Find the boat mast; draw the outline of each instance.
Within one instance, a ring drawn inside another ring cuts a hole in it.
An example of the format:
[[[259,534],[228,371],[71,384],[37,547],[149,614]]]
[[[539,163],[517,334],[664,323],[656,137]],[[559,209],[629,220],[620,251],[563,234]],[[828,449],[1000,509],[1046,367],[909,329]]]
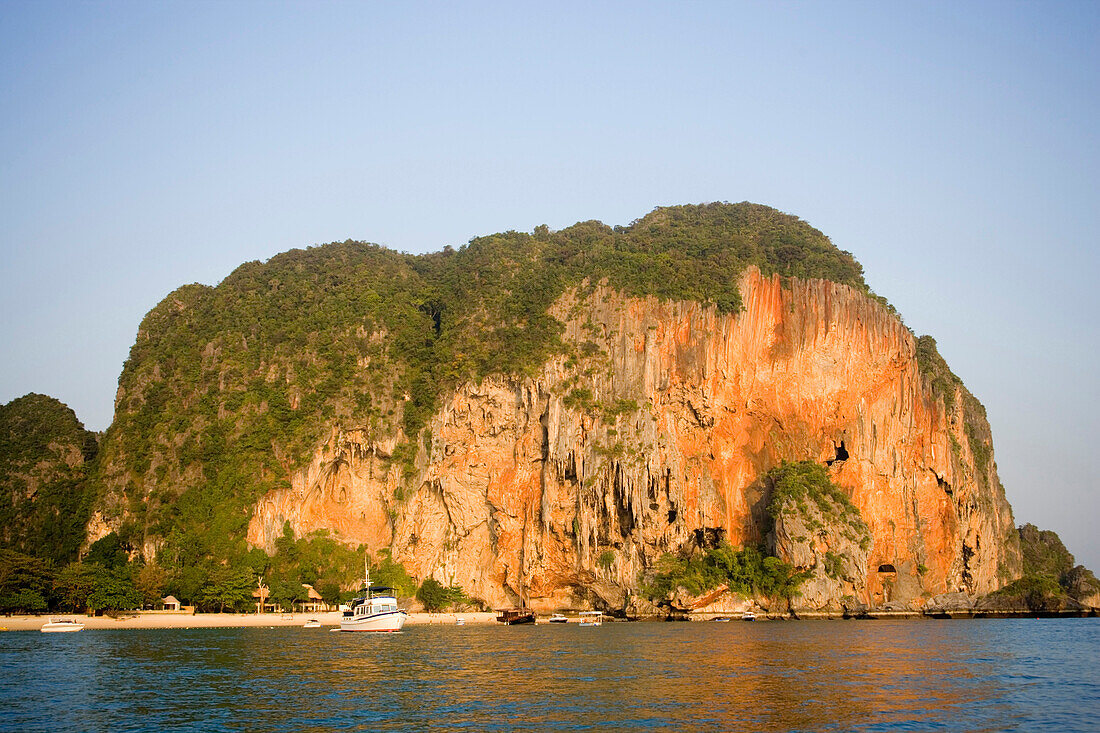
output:
[[[369,553],[367,553],[364,558],[365,580],[365,594],[368,599],[371,597],[370,587],[371,585],[369,574]]]

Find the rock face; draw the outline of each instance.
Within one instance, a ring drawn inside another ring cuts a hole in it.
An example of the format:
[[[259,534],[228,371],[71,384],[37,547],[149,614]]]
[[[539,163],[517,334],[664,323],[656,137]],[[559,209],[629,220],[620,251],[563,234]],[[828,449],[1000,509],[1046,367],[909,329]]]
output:
[[[1095,609],[1100,607],[1100,583],[1092,572],[1083,566],[1079,565],[1067,572],[1063,580],[1064,586],[1071,597],[1078,601],[1082,606]]]
[[[797,494],[784,495],[781,489],[774,488],[769,513],[774,516],[774,526],[768,537],[768,545],[773,555],[809,573],[809,577],[802,585],[796,606],[818,610],[840,611],[859,604],[867,595],[868,570],[867,563],[871,547],[871,533],[854,506],[842,495],[834,496],[821,491],[818,487],[829,484],[828,478],[818,465],[800,464],[790,467],[797,471],[809,465],[820,477],[812,491],[806,483]],[[896,571],[884,588],[884,596],[893,595]]]
[[[344,540],[388,550],[415,575],[456,584],[495,607],[523,602],[537,609],[592,605],[613,609],[626,608],[642,571],[691,542],[725,539],[736,546],[765,540],[767,492],[759,477],[784,460],[812,460],[828,465],[829,476],[848,494],[871,538],[844,551],[855,560],[810,585],[799,603],[806,608],[836,608],[844,595],[871,605],[913,603],[946,592],[985,593],[1020,575],[1020,550],[1010,509],[996,475],[987,426],[966,415],[962,399],[944,399],[919,371],[913,334],[881,304],[849,287],[821,280],[766,278],[750,267],[739,282],[745,309],[729,316],[699,303],[628,299],[603,286],[568,292],[553,306],[574,354],[553,359],[531,378],[491,378],[455,390],[419,437],[415,475],[409,478],[390,459],[398,438],[379,442],[354,429],[335,432],[285,489],[272,490],[256,505],[248,535],[250,543],[270,550],[287,520],[298,535],[325,528]],[[777,553],[803,568],[823,570],[831,540],[815,541],[808,527],[779,527]]]

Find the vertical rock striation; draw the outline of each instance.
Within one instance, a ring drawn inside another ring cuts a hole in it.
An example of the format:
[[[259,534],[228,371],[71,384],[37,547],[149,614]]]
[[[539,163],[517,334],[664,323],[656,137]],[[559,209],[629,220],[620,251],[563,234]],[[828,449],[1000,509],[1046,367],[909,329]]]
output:
[[[415,476],[408,478],[390,459],[400,436],[382,442],[356,430],[336,431],[286,488],[270,491],[255,508],[248,535],[250,543],[270,549],[287,520],[299,535],[326,528],[343,540],[388,550],[415,575],[455,583],[494,606],[523,602],[536,608],[592,604],[607,608],[624,608],[642,572],[666,552],[727,538],[734,546],[765,541],[767,490],[760,476],[783,461],[812,460],[828,465],[831,478],[846,491],[872,537],[845,583],[824,584],[798,602],[811,609],[837,605],[836,594],[856,594],[861,603],[913,602],[944,592],[986,593],[1020,574],[1019,544],[996,471],[985,416],[969,414],[958,384],[954,397],[935,391],[918,366],[916,340],[896,316],[874,300],[847,286],[821,280],[767,278],[751,267],[740,279],[744,310],[727,316],[704,304],[627,298],[602,285],[570,291],[556,302],[552,314],[562,322],[573,355],[553,358],[534,377],[491,377],[455,390],[419,437]],[[777,554],[807,569],[823,560],[787,538],[773,540]]]

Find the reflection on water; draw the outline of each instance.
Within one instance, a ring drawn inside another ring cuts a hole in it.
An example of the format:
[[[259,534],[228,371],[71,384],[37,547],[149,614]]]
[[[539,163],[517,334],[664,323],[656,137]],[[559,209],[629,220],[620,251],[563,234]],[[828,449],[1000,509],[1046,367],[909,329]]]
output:
[[[742,730],[1091,730],[1100,711],[1100,687],[1094,665],[1100,651],[1100,620],[1067,620],[802,622],[639,624],[520,626],[414,626],[397,635],[343,634],[292,628],[265,629],[88,631],[64,636],[12,631],[0,637],[0,730],[411,730],[615,729]]]

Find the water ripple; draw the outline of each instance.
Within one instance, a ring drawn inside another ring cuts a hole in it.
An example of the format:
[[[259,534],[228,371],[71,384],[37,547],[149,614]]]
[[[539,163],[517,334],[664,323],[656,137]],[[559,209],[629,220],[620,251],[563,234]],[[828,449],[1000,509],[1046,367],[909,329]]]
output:
[[[1100,619],[947,622],[898,621],[731,624],[609,624],[597,629],[552,625],[529,627],[410,627],[401,635],[331,634],[292,628],[140,631],[88,631],[68,635],[10,632],[0,635],[0,731],[66,730],[141,731],[631,730],[890,731],[1092,730],[1100,707],[1100,686],[1094,668],[1100,652]]]

